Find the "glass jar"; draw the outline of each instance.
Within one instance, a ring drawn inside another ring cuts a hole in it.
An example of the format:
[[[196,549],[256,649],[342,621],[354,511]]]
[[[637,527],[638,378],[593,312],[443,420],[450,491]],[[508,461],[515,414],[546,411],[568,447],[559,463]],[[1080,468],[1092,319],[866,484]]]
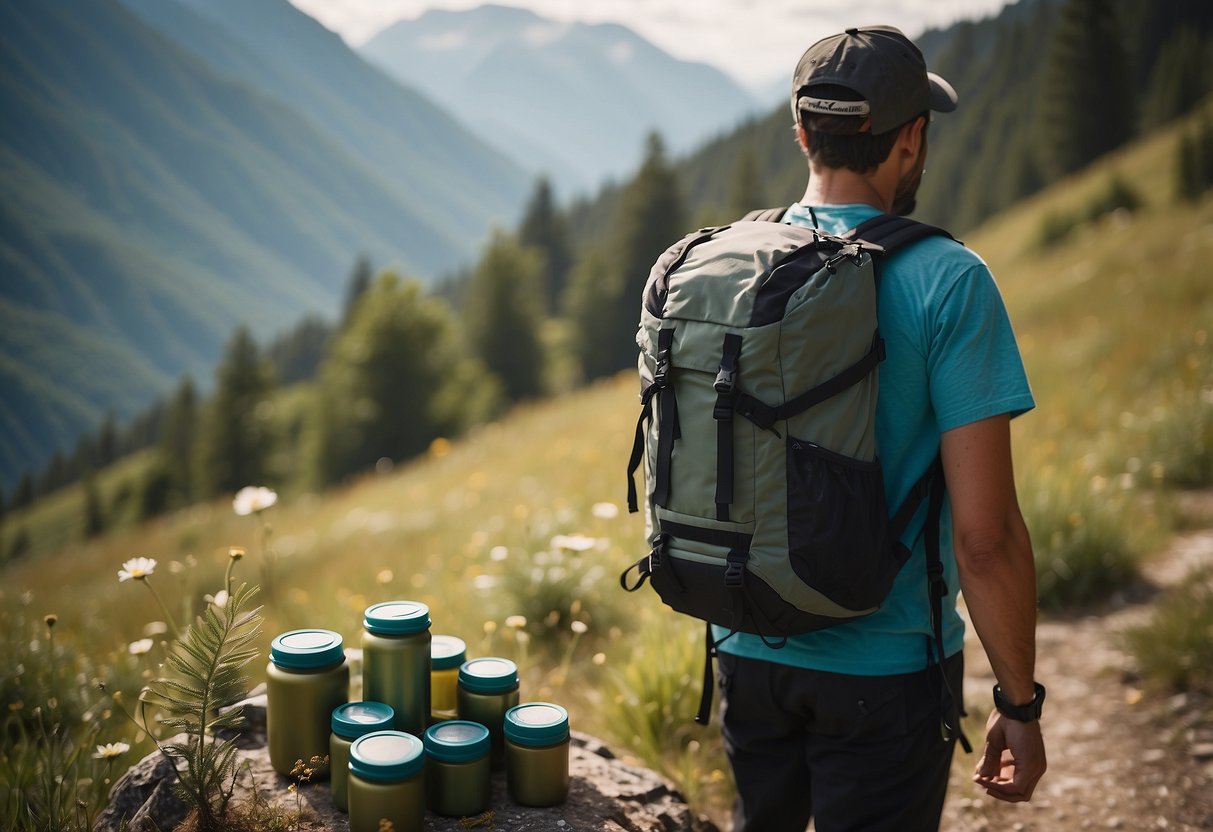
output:
[[[303,629],[286,632],[273,639],[267,669],[267,740],[272,767],[281,774],[298,777],[297,762],[313,770],[310,780],[322,780],[328,777],[329,766],[321,761],[328,756],[331,714],[334,709],[348,700],[349,684],[349,669],[345,659],[342,636],[334,631],[319,629]]]
[[[457,713],[457,689],[459,668],[466,660],[466,646],[464,641],[454,636],[437,634],[432,637],[430,682],[431,688],[431,722],[437,722],[454,719]]]
[[[567,798],[570,785],[569,760],[570,735],[567,711],[561,706],[548,703],[527,703],[512,708],[505,714],[503,728],[505,739],[507,786],[511,799],[520,805],[532,807],[545,807],[563,803]]]
[[[458,720],[436,723],[428,729],[424,738],[428,803],[429,808],[436,814],[447,817],[467,817],[483,813],[490,808],[492,792],[490,756],[490,735],[488,729],[480,723]]]
[[[428,606],[412,601],[393,601],[372,605],[365,610],[362,639],[363,661],[363,699],[386,703],[395,709],[395,729],[418,736],[422,735],[429,722],[430,708],[430,618]]]
[[[348,800],[350,832],[379,832],[382,820],[390,821],[394,832],[422,832],[426,805],[423,744],[415,735],[397,731],[381,731],[364,735],[353,742],[350,749]]]
[[[348,812],[348,780],[349,750],[354,740],[369,733],[393,729],[394,710],[385,703],[362,701],[343,704],[332,711],[331,719],[330,750],[331,793],[332,801],[337,810]]]
[[[489,729],[491,740],[491,759],[493,770],[499,770],[504,767],[504,748],[503,723],[505,712],[520,702],[518,670],[516,664],[508,659],[487,657],[467,661],[460,667],[457,694],[457,711],[460,719],[478,722]]]

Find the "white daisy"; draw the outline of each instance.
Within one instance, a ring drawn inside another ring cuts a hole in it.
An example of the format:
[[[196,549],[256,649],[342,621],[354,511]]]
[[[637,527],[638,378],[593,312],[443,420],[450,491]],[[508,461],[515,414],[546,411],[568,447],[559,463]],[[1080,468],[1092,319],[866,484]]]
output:
[[[242,516],[263,511],[271,507],[277,502],[278,496],[276,492],[269,488],[257,486],[247,486],[239,490],[233,500],[233,509],[236,514]]]
[[[131,579],[142,580],[153,574],[157,563],[155,559],[143,557],[139,557],[128,560],[124,563],[122,569],[117,573],[121,583]]]

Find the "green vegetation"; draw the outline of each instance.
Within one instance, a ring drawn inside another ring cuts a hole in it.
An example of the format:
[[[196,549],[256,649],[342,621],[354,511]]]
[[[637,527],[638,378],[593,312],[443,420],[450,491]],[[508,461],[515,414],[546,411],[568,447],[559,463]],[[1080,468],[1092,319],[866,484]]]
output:
[[[1195,692],[1213,697],[1213,572],[1207,569],[1191,576],[1185,584],[1169,591],[1156,608],[1150,621],[1127,632],[1125,636],[1127,645],[1148,684],[1165,693]]]
[[[671,614],[651,594],[619,592],[614,578],[643,548],[640,520],[619,512],[635,415],[635,380],[627,373],[552,401],[527,404],[459,439],[430,441],[421,457],[388,471],[358,476],[319,495],[293,490],[264,516],[239,517],[224,503],[202,503],[146,525],[114,524],[94,540],[83,540],[84,488],[76,486],[4,516],[4,544],[21,527],[43,534],[70,521],[78,531],[5,566],[1,609],[17,649],[45,612],[57,610],[56,649],[92,659],[86,672],[133,696],[140,666],[113,634],[139,635],[150,618],[193,619],[201,596],[221,586],[230,543],[258,539],[248,558],[275,587],[266,599],[264,637],[298,626],[328,626],[355,640],[365,605],[406,596],[431,605],[435,631],[462,636],[474,655],[504,655],[520,662],[524,694],[568,705],[575,727],[603,737],[617,749],[673,778],[700,810],[722,816],[732,791],[717,731],[692,725],[702,669],[702,635],[697,623]],[[1060,613],[1083,608],[1134,581],[1140,564],[1165,541],[1174,521],[1173,488],[1210,485],[1207,448],[1213,360],[1207,345],[1213,323],[1213,295],[1205,265],[1213,255],[1213,199],[1179,203],[1157,160],[1175,152],[1188,124],[1180,123],[990,223],[968,241],[992,263],[1016,328],[1040,407],[1013,423],[1019,491],[1037,552],[1042,606]],[[1149,678],[1189,668],[1175,685],[1200,686],[1202,632],[1180,623],[1203,620],[1205,597],[1196,590],[1179,613],[1160,613],[1159,659]],[[1140,206],[1116,221],[1096,221],[1079,234],[1044,250],[1028,244],[1046,214],[1076,214],[1099,200],[1112,181],[1132,182]],[[169,616],[116,581],[113,570],[135,552],[161,557],[172,607]],[[388,281],[366,288],[350,318],[351,331],[363,331],[362,312],[403,303],[403,284]],[[304,388],[274,394],[276,417],[288,425],[313,400]],[[120,482],[117,471],[103,470],[95,480],[104,505]],[[23,712],[56,689],[26,687]],[[133,741],[136,737],[107,722],[103,737]],[[1,687],[10,703],[15,684],[10,665]],[[71,706],[82,712],[99,707],[90,701]]]

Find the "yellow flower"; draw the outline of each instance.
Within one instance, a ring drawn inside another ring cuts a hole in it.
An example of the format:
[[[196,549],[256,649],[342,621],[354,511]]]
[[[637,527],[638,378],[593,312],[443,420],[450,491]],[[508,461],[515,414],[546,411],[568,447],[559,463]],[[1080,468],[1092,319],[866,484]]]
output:
[[[139,557],[130,559],[123,564],[123,568],[117,573],[121,583],[131,579],[140,580],[144,580],[154,572],[157,562],[154,558]]]
[[[130,750],[130,745],[124,742],[115,742],[96,746],[96,752],[92,755],[96,759],[113,759],[125,753]]]
[[[259,513],[273,506],[279,500],[276,492],[269,488],[257,486],[247,486],[239,490],[233,500],[233,509],[236,514],[243,516],[254,513]]]
[[[522,615],[511,615],[506,618],[505,621],[506,626],[516,629],[520,629],[525,627],[527,623],[526,617]]]
[[[376,582],[381,585],[385,585],[391,583],[394,577],[393,570],[384,568],[376,576]]]
[[[236,546],[230,546],[228,552],[229,558],[234,561],[237,561],[245,557],[246,551],[244,547]]]

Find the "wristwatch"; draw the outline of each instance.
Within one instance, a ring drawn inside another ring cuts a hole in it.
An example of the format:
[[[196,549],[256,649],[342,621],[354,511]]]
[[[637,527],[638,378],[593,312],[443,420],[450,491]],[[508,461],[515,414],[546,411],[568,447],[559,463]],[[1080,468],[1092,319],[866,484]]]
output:
[[[1012,704],[1006,697],[999,686],[995,685],[993,689],[993,698],[996,709],[1005,716],[1016,721],[1025,722],[1037,721],[1040,717],[1046,694],[1046,688],[1041,683],[1034,683],[1034,697],[1030,702],[1020,705]]]

